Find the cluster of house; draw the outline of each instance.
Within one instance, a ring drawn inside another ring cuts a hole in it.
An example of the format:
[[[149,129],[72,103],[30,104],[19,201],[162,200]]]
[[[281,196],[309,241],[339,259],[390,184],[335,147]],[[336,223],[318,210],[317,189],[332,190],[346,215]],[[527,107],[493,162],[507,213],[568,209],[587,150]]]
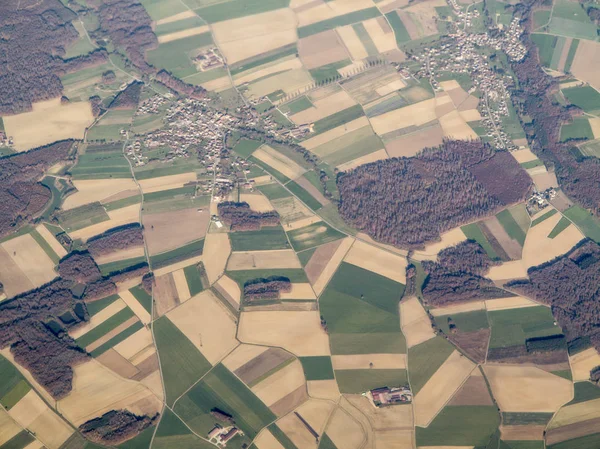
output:
[[[408,386],[394,387],[387,387],[387,386],[371,390],[365,394],[369,399],[372,404],[376,407],[381,407],[412,402],[413,394]]]
[[[549,201],[553,200],[557,195],[557,191],[552,187],[544,191],[535,191],[527,200],[527,204],[528,208],[534,211],[538,211],[544,208],[548,205]]]
[[[487,56],[483,55],[478,48],[485,47],[505,52],[510,60],[519,61],[525,57],[527,52],[520,38],[523,31],[519,23],[519,19],[515,18],[507,28],[493,38],[489,33],[470,33],[468,27],[470,20],[478,15],[477,10],[471,13],[463,12],[455,0],[447,0],[459,18],[449,36],[454,42],[442,44],[438,47],[429,48],[411,57],[421,63],[421,68],[416,72],[418,77],[431,79],[433,87],[437,89],[439,85],[435,78],[440,72],[446,72],[469,75],[473,83],[473,87],[469,93],[478,88],[484,95],[478,107],[482,117],[481,123],[487,132],[487,136],[498,149],[517,150],[517,148],[510,135],[504,130],[503,119],[511,114],[508,103],[510,99],[507,87],[507,82],[513,82],[508,75],[500,75],[491,68]]]
[[[134,115],[138,116],[146,114],[158,114],[160,111],[160,107],[168,100],[163,96],[157,94],[141,102],[138,107]]]
[[[208,440],[218,445],[225,447],[230,440],[239,434],[244,434],[237,427],[233,426],[224,427],[218,424],[216,424],[214,428],[208,433]]]
[[[6,134],[4,131],[0,131],[0,146],[12,146],[14,142],[13,143],[13,138],[6,135]]]
[[[212,47],[201,51],[194,59],[197,63],[197,67],[202,71],[205,71],[224,66],[224,60],[222,56],[216,47]]]

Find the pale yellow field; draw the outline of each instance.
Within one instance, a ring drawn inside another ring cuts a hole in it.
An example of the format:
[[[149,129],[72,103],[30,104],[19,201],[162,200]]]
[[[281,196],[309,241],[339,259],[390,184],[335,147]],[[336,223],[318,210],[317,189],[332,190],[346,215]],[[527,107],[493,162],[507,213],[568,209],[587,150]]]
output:
[[[376,47],[379,53],[384,53],[396,49],[397,47],[394,34],[385,20],[382,21],[377,18],[373,18],[363,22],[364,26]],[[388,28],[386,30],[382,27]]]
[[[291,393],[305,384],[304,372],[301,364],[299,360],[295,361],[271,375],[251,388],[258,398],[262,400],[265,405],[270,406],[287,395]]]
[[[515,159],[519,164],[529,162],[538,159],[536,155],[528,148],[518,150],[509,152]]]
[[[364,67],[364,63],[361,61],[355,61],[353,63],[339,69],[337,71],[340,75],[345,77],[348,76],[356,70]]]
[[[89,361],[74,367],[73,389],[67,397],[58,401],[58,410],[74,424],[78,426],[87,421],[114,409],[126,409],[139,415],[147,414],[151,416],[162,410],[162,404],[156,396],[145,386],[137,382],[121,378],[96,360],[93,359]]]
[[[241,85],[245,83],[249,83],[260,78],[266,77],[273,74],[289,70],[298,69],[303,68],[302,63],[299,58],[294,55],[290,55],[273,62],[262,65],[256,68],[250,69],[239,74],[233,76],[235,86]]]
[[[594,368],[600,365],[600,355],[595,348],[590,348],[569,357],[574,382],[581,381],[585,381],[590,379],[590,371]]]
[[[402,332],[405,336],[407,344],[409,348],[417,345],[435,337],[430,321],[423,307],[415,296],[409,299],[402,301],[400,305],[400,311]]]
[[[360,240],[356,240],[348,252],[343,261],[381,275],[399,283],[406,284],[406,268],[408,264],[406,258],[389,252],[369,244]]]
[[[291,179],[295,179],[302,175],[306,170],[297,164],[289,158],[266,145],[263,145],[253,153],[253,156],[281,173]]]
[[[406,369],[406,354],[358,354],[356,355],[336,355],[332,356],[332,363],[335,370],[371,369]]]
[[[404,82],[400,79],[397,79],[383,86],[376,89],[377,94],[378,94],[383,97],[402,88],[406,86]]]
[[[554,172],[545,172],[537,174],[530,174],[530,170],[526,170],[530,175],[534,183],[540,192],[548,189],[552,187],[554,188],[558,188],[558,182],[556,176]]]
[[[598,74],[600,73],[600,43],[587,40],[580,40],[574,60],[571,67],[571,73],[580,80],[585,81],[592,85],[596,90],[600,90],[600,78]]]
[[[152,320],[150,315],[148,312],[133,295],[130,291],[126,290],[119,293],[119,295],[128,307],[132,310],[142,323],[149,324]]]
[[[257,311],[255,312],[241,312],[238,330],[238,337],[241,342],[283,347],[298,356],[329,355],[330,351],[328,336],[322,328],[320,322],[320,314],[316,311],[299,311],[295,312],[281,311]]]
[[[227,265],[227,271],[259,269],[288,268],[301,268],[301,265],[294,251],[292,250],[270,250],[266,251],[232,252]]]
[[[600,138],[600,118],[589,118],[588,120],[590,124],[595,140]]]
[[[303,26],[329,19],[352,12],[373,7],[373,4],[371,0],[335,0],[324,3],[320,2],[308,2],[315,5],[309,9],[303,8],[297,12],[298,22],[298,26]]]
[[[232,372],[236,370],[268,350],[269,348],[265,346],[260,346],[244,344],[241,344],[225,358],[222,363]]]
[[[370,119],[371,124],[377,134],[382,135],[393,131],[411,126],[419,126],[432,121],[436,119],[435,108],[435,99],[429,99],[377,116]]]
[[[314,284],[313,288],[316,294],[320,295],[340,264],[355,240],[351,237],[346,237],[341,243],[323,270]]]
[[[355,394],[351,395],[345,395],[345,397],[351,404],[359,409],[362,414],[366,416],[374,431],[398,427],[408,428],[412,429],[413,423],[413,404],[399,404],[392,407],[383,407],[377,408],[373,406],[369,399],[365,396]]]
[[[442,81],[439,83],[441,88],[446,92],[450,90],[456,89],[460,89],[461,87],[457,80],[448,80],[446,81]]]
[[[28,429],[49,449],[58,449],[74,432],[72,428],[51,409],[47,405],[34,390],[30,390],[8,413],[21,426]]]
[[[484,370],[495,398],[502,412],[554,412],[573,398],[573,385],[571,381],[552,374],[535,367],[519,365],[514,366],[508,365],[497,365],[485,364]]]
[[[139,321],[136,316],[133,316],[128,319],[114,328],[104,335],[98,338],[91,343],[89,345],[85,346],[85,350],[90,353],[106,343]]]
[[[20,426],[16,424],[10,416],[3,407],[0,411],[0,445],[2,445],[8,441],[22,430]]]
[[[320,217],[316,215],[312,215],[310,216],[286,223],[285,222],[285,227],[287,231],[289,231],[301,228],[322,221]]]
[[[309,431],[302,421],[293,413],[289,413],[284,417],[277,421],[277,425],[288,437],[298,449],[317,449],[317,443],[314,436]]]
[[[309,399],[296,410],[309,424],[317,433],[322,434],[327,421],[335,405],[328,401],[316,399]]]
[[[1,246],[8,254],[12,260],[25,275],[34,287],[40,286],[54,279],[57,275],[54,269],[55,264],[30,234],[25,234],[2,243]]]
[[[104,221],[70,233],[71,238],[76,239],[81,239],[85,241],[92,237],[102,233],[110,229],[132,223],[139,223],[140,217],[140,204],[136,204],[107,212],[109,220]]]
[[[174,22],[188,18],[195,17],[196,17],[196,15],[193,10],[189,10],[184,12],[180,13],[161,19],[157,20],[155,23],[156,25],[160,25]]]
[[[459,111],[459,113],[462,119],[466,122],[470,122],[480,120],[483,118],[477,109],[467,109],[469,110]]]
[[[33,103],[32,111],[10,116],[3,116],[4,125],[7,136],[13,137],[15,150],[23,151],[57,141],[71,138],[83,140],[85,129],[95,122],[89,102],[78,102],[62,105],[60,97],[50,100]]]
[[[231,251],[231,247],[228,236],[227,234],[211,233],[206,235],[203,252],[204,260],[204,264],[208,279],[211,286],[220,276],[224,270]]]
[[[334,379],[330,380],[319,380],[307,381],[307,386],[309,395],[313,398],[323,399],[328,400],[337,400],[340,396],[340,392],[336,381]]]
[[[229,64],[237,62],[268,51],[290,44],[297,41],[296,24],[296,18],[294,13],[289,7],[277,10],[216,23],[211,26],[214,38]]]
[[[57,255],[61,258],[67,255],[67,251],[47,228],[45,225],[41,224],[35,228],[36,230],[48,244]]]
[[[351,56],[353,60],[360,60],[364,59],[368,57],[368,53],[354,29],[351,25],[347,25],[342,27],[337,28],[336,32],[337,31],[344,44]]]
[[[196,181],[196,174],[193,172],[171,175],[140,180],[139,183],[144,194],[182,187],[187,183]]]
[[[44,447],[43,443],[38,440],[34,440],[28,445],[23,449],[43,449]]]
[[[551,429],[597,418],[600,418],[600,399],[596,399],[589,401],[583,402],[561,408],[548,425],[548,429]]]
[[[356,103],[345,90],[340,90],[332,94],[322,98],[312,100],[314,106],[289,117],[294,123],[299,124],[311,123],[340,111],[348,108],[356,104]]]
[[[485,302],[480,300],[478,301],[473,301],[456,305],[452,305],[428,310],[432,315],[436,317],[440,316],[453,315],[468,312],[480,310],[485,310]]]
[[[348,171],[353,169],[359,166],[367,163],[374,162],[379,160],[386,159],[389,157],[385,149],[382,149],[366,155],[345,163],[341,164],[336,167],[339,171]]]
[[[544,436],[545,426],[543,425],[533,426],[535,425],[520,426],[516,425],[514,426],[500,426],[501,437],[503,441],[513,440],[524,441],[543,440]]]
[[[153,271],[156,277],[176,271],[196,263],[203,261],[203,256],[199,255],[164,267],[154,270]]]
[[[415,425],[423,427],[428,426],[434,418],[460,387],[465,382],[476,365],[466,357],[455,350],[444,362],[416,395],[413,402],[415,410]]]
[[[207,25],[192,28],[163,35],[157,37],[159,44],[164,43],[175,41],[181,39],[188,37],[205,33],[210,31],[210,29]]]
[[[436,260],[438,253],[444,249],[462,242],[467,239],[460,227],[457,227],[440,235],[441,241],[426,244],[424,250],[416,250],[412,256],[415,260]]]
[[[274,182],[272,176],[268,175],[265,175],[254,178],[250,178],[255,181],[255,186],[260,186],[264,185],[273,184]]]
[[[143,246],[134,246],[126,249],[95,257],[94,259],[98,265],[100,265],[118,261],[126,260],[132,258],[141,257],[145,255],[145,251]]]
[[[139,354],[148,348],[153,346],[153,340],[151,331],[144,327],[136,332],[125,340],[115,345],[113,349],[126,359],[130,360],[135,356]]]
[[[488,311],[494,311],[510,309],[517,308],[521,308],[528,307],[539,306],[539,304],[527,298],[519,296],[513,297],[501,298],[489,300],[485,300],[485,306]]]
[[[261,432],[257,438],[255,439],[254,444],[258,449],[285,449],[267,428],[264,428]]]
[[[455,110],[439,118],[440,125],[441,125],[444,132],[444,136],[450,138],[458,140],[478,139],[478,135],[473,131],[471,127],[467,124],[458,111]]]
[[[344,135],[369,125],[368,117],[361,117],[357,119],[333,129],[306,140],[300,144],[306,149],[311,150],[321,145],[343,136]]]
[[[240,201],[248,203],[251,209],[260,212],[265,212],[274,210],[274,208],[267,198],[261,194],[240,194]]]
[[[361,447],[366,438],[366,436],[362,428],[358,422],[346,412],[339,407],[334,413],[326,429],[327,434],[338,448],[351,449],[355,448],[357,449]]]
[[[310,283],[292,283],[292,288],[290,292],[280,292],[280,299],[285,300],[292,300],[317,299]]]
[[[189,339],[207,359],[213,366],[238,345],[236,338],[236,322],[229,312],[214,295],[210,290],[205,290],[170,312],[166,315]]]
[[[191,298],[191,294],[189,290],[188,284],[183,269],[179,269],[179,270],[172,272],[172,275],[179,298],[181,302],[184,302]]]
[[[549,261],[567,252],[580,241],[584,238],[580,231],[572,224],[570,225],[557,236],[553,239],[549,239],[548,236],[552,230],[561,219],[561,214],[556,214],[551,217],[543,221],[529,230],[524,244],[522,260],[505,263],[499,266],[491,267],[487,277],[494,280],[517,278],[525,277],[527,269]]]
[[[289,70],[284,72],[252,83],[248,88],[247,95],[250,98],[260,98],[278,90],[282,90],[287,94],[295,92],[312,84],[313,80],[309,72],[305,69],[301,68],[299,69]]]
[[[223,289],[237,304],[239,306],[241,299],[241,291],[239,285],[233,280],[229,276],[224,275],[217,281],[216,285]]]
[[[213,92],[221,92],[228,89],[232,87],[231,79],[227,76],[221,77],[216,79],[201,83],[200,85],[207,90]]]

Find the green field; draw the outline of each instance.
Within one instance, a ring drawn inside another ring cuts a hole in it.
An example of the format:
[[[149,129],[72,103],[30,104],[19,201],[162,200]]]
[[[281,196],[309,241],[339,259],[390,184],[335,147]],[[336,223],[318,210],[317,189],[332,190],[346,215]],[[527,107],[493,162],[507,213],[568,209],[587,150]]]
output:
[[[440,412],[426,429],[420,427],[416,427],[416,436],[417,446],[468,446],[485,447],[491,437],[496,431],[500,422],[500,417],[496,408],[492,406],[447,406]]]
[[[129,289],[130,292],[149,314],[152,314],[152,296],[145,291],[141,286],[136,286]]]
[[[387,278],[347,263],[342,263],[320,298],[320,310],[327,324],[333,354],[355,353],[405,352],[405,342],[400,330],[398,304],[404,290],[404,286]],[[387,341],[382,347],[377,347],[383,340]],[[353,349],[350,342],[359,344]]]
[[[548,423],[552,417],[554,413],[550,413],[520,412],[502,412],[502,421],[504,425],[544,425]]]
[[[517,222],[509,210],[505,210],[495,215],[509,236],[518,242],[522,247],[526,237],[526,233]]]
[[[575,205],[564,212],[564,215],[574,223],[575,223],[585,236],[593,240],[597,243],[600,243],[600,223],[597,218],[587,211],[579,206]]]
[[[499,256],[498,256],[485,236],[479,227],[478,223],[473,223],[468,225],[462,226],[461,229],[467,238],[476,242],[483,248],[491,259],[495,260],[499,260]]]
[[[11,409],[30,389],[29,384],[26,383],[23,377],[17,369],[12,364],[12,363],[2,356],[0,356],[0,377],[2,381],[0,384],[0,404],[6,409]]]
[[[473,332],[482,329],[486,329],[490,327],[487,318],[487,314],[485,310],[479,310],[477,311],[460,313],[452,315],[438,316],[435,317],[435,321],[438,326],[445,334],[449,334],[451,332],[449,328],[448,318],[451,318],[457,329],[462,332]]]
[[[153,20],[159,20],[188,10],[185,5],[177,0],[140,0],[142,4],[147,11],[150,16]]]
[[[203,440],[194,435],[171,410],[165,409],[152,444],[152,448],[157,449],[169,449],[173,448],[182,449],[214,449],[214,445]],[[147,446],[145,446],[138,449],[147,449]]]
[[[300,361],[302,365],[306,379],[307,380],[320,380],[333,379],[334,377],[333,369],[331,359],[329,356],[315,356],[311,357],[300,357]]]
[[[144,256],[137,257],[120,261],[112,262],[105,264],[99,266],[101,272],[103,276],[107,276],[113,273],[117,273],[132,267],[139,265],[146,264],[146,257]]]
[[[337,240],[344,237],[344,234],[332,228],[326,222],[318,222],[305,227],[293,230],[288,232],[288,236],[293,249],[297,252],[310,248],[322,245],[329,242]]]
[[[243,158],[247,158],[257,149],[262,145],[262,142],[257,141],[243,138],[237,143],[233,149],[233,151]]]
[[[567,54],[567,59],[565,63],[564,71],[568,73],[569,73],[579,45],[579,39],[573,39],[571,42],[571,47],[570,45],[568,56]]]
[[[556,237],[570,225],[571,225],[571,221],[565,217],[561,217],[561,218],[554,228],[552,230],[548,236],[548,238],[553,239]]]
[[[230,0],[222,3],[214,4],[210,4],[214,1],[207,2],[203,0],[193,0],[187,3],[192,8],[208,5],[194,11],[206,21],[210,23],[233,19],[266,12],[287,7],[289,6],[289,0]]]
[[[298,449],[297,447],[283,431],[278,427],[276,423],[274,423],[267,427],[269,430],[285,449]]]
[[[60,257],[56,253],[49,244],[39,233],[39,232],[34,229],[29,233],[40,246],[52,261],[56,264],[60,261]]]
[[[454,348],[448,341],[441,337],[436,337],[425,342],[410,348],[408,352],[408,358],[411,362],[408,366],[410,379],[411,389],[416,395],[431,377],[450,355],[453,352]]]
[[[303,269],[259,269],[257,270],[228,271],[227,274],[230,278],[237,282],[241,289],[247,281],[260,278],[267,278],[273,276],[287,277],[293,283],[304,283],[309,282]]]
[[[91,357],[97,357],[123,341],[143,328],[144,326],[139,320],[97,348],[90,352]]]
[[[275,227],[266,227],[256,231],[240,231],[230,233],[231,246],[233,251],[247,251],[266,250],[287,249],[291,248],[284,231],[280,225]]]
[[[264,53],[255,57],[233,64],[229,68],[232,76],[235,76],[248,70],[259,67],[289,56],[297,54],[297,47],[295,43],[274,50],[265,55]]]
[[[131,318],[135,316],[133,312],[128,306],[124,308],[91,330],[75,340],[80,347],[84,348],[94,342]]]
[[[264,173],[271,175],[279,181],[284,184],[291,180],[280,172],[268,165],[256,158],[251,155],[248,160],[260,167],[268,173]]]
[[[165,315],[164,316],[153,322],[153,327],[156,344],[161,363],[162,371],[166,393],[166,403],[171,404],[195,382],[199,380],[212,367],[206,359],[189,340]]]
[[[379,54],[379,52],[376,46],[368,32],[365,27],[363,23],[357,23],[352,26],[368,54],[368,56],[375,56]]]
[[[597,39],[597,27],[591,21],[586,12],[580,4],[576,2],[571,2],[568,0],[555,0],[552,11],[549,27],[549,31],[559,35],[577,38],[581,38],[595,40]]]
[[[526,170],[540,166],[544,165],[542,161],[538,159],[535,160],[523,163],[520,164],[521,167]]]
[[[582,382],[576,382],[574,385],[574,399],[567,404],[572,405],[579,403],[588,401],[600,398],[600,387],[588,381],[584,381]]]
[[[76,179],[91,179],[120,178],[131,177],[131,173],[129,165],[120,148],[116,151],[99,151],[87,152],[78,156],[77,163],[70,171],[71,175]]]
[[[338,449],[337,447],[326,433],[324,433],[321,437],[321,439],[319,443],[318,449]]]
[[[571,139],[582,139],[593,140],[594,136],[588,119],[584,117],[575,117],[572,123],[562,125],[560,131],[560,138],[562,142],[567,141]]]
[[[191,295],[193,296],[199,293],[205,289],[203,284],[201,275],[197,265],[195,264],[184,268],[184,272],[186,279],[187,284]]]
[[[593,140],[579,145],[578,147],[580,151],[583,155],[593,157],[600,158],[600,140]]]
[[[298,28],[298,34],[299,38],[303,38],[328,30],[343,26],[352,24],[373,18],[381,15],[380,11],[375,7],[353,12],[330,19],[322,21],[309,25]]]
[[[274,184],[270,184],[258,187],[258,190],[266,196],[270,200],[272,200],[289,197],[291,196],[290,192],[289,192],[283,187],[279,184],[275,183]]]
[[[338,70],[353,63],[350,59],[344,59],[346,60],[339,61],[322,66],[314,69],[310,69],[309,71],[313,79],[318,83],[325,82],[325,81],[330,82],[340,77]]]
[[[523,440],[515,441],[511,440],[507,441],[502,440],[500,443],[499,449],[544,449],[544,441],[538,440]]]
[[[9,440],[4,443],[1,447],[3,449],[21,449],[26,448],[29,444],[35,440],[34,436],[26,430],[23,430]]]
[[[553,56],[557,45],[558,37],[553,35],[545,34],[532,34],[531,38],[534,44],[538,47],[540,62],[543,66],[550,67]]]
[[[58,219],[61,226],[68,232],[75,231],[110,219],[104,208],[99,202],[96,202],[61,212],[58,215]]]
[[[590,86],[584,86],[580,87],[575,87],[564,89],[562,89],[562,92],[569,102],[579,107],[588,113],[593,114],[600,112],[600,93]]]
[[[594,434],[588,435],[559,443],[546,447],[549,449],[598,449],[600,446],[600,433],[596,433]]]
[[[398,47],[407,42],[411,41],[411,38],[407,30],[400,17],[395,11],[386,14],[388,21],[393,29]]]
[[[361,105],[355,105],[326,117],[319,120],[314,123],[315,135],[337,127],[361,117],[364,115]]]
[[[173,41],[160,44],[156,49],[150,50],[146,53],[148,62],[157,67],[166,69],[175,76],[181,78],[192,75],[198,72],[192,61],[191,55],[196,50],[213,44],[211,33],[208,32],[203,34],[191,36]]]
[[[135,437],[118,446],[119,449],[148,449],[154,435],[155,428],[154,426],[150,426]],[[168,412],[168,410],[165,411]]]
[[[152,268],[155,269],[169,265],[177,262],[183,260],[203,254],[204,240],[203,238],[176,249],[151,256],[150,260]]]
[[[373,133],[372,129],[368,126],[366,126],[316,148],[311,151],[321,157],[323,161],[333,167],[335,167],[344,163],[374,152],[384,147],[380,137]]]
[[[535,306],[531,307],[505,310],[493,311],[488,312],[488,318],[492,329],[490,341],[490,349],[525,345],[526,339],[555,335],[562,333],[560,327],[554,325],[554,318],[549,308],[544,306]]]
[[[546,212],[546,213],[532,221],[531,226],[533,227],[551,217],[557,213],[557,209],[553,209]]]
[[[323,207],[323,205],[308,192],[304,188],[294,181],[291,181],[285,185],[288,189],[297,197],[311,209],[315,211]]]
[[[221,364],[214,367],[202,380],[188,391],[176,404],[175,411],[192,429],[201,434],[207,434],[213,427],[216,419],[210,415],[210,411],[215,408],[230,414],[234,417],[236,424],[245,434],[247,438],[253,439],[261,429],[275,420],[275,415],[234,375]]]
[[[314,105],[306,95],[287,103],[278,108],[284,113],[296,114],[297,113],[308,109]]]
[[[119,299],[119,296],[115,294],[102,299],[91,302],[86,302],[86,307],[90,316],[93,316],[111,304],[115,301]]]
[[[400,369],[358,369],[354,370],[335,370],[335,376],[341,393],[354,394],[359,394],[377,388],[385,386],[392,387],[403,386],[408,384],[408,379],[406,370]]]
[[[195,16],[182,19],[172,22],[161,24],[155,26],[154,33],[158,36],[166,35],[166,34],[183,31],[188,29],[202,26],[206,24],[203,20]]]

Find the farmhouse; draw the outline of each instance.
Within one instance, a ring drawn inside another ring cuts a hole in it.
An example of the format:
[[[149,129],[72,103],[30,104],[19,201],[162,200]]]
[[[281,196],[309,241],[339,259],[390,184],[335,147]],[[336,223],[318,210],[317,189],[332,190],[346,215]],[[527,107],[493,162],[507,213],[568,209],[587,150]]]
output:
[[[410,388],[406,386],[400,387],[386,387],[388,386],[370,390],[366,395],[375,407],[382,407],[411,402],[413,396]]]

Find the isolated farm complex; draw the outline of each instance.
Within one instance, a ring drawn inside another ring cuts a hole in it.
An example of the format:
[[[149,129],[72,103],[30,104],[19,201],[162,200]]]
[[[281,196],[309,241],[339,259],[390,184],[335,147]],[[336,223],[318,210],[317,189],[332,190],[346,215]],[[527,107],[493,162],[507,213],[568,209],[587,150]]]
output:
[[[0,3],[0,449],[599,449],[600,437],[600,4],[585,0],[19,0]]]

